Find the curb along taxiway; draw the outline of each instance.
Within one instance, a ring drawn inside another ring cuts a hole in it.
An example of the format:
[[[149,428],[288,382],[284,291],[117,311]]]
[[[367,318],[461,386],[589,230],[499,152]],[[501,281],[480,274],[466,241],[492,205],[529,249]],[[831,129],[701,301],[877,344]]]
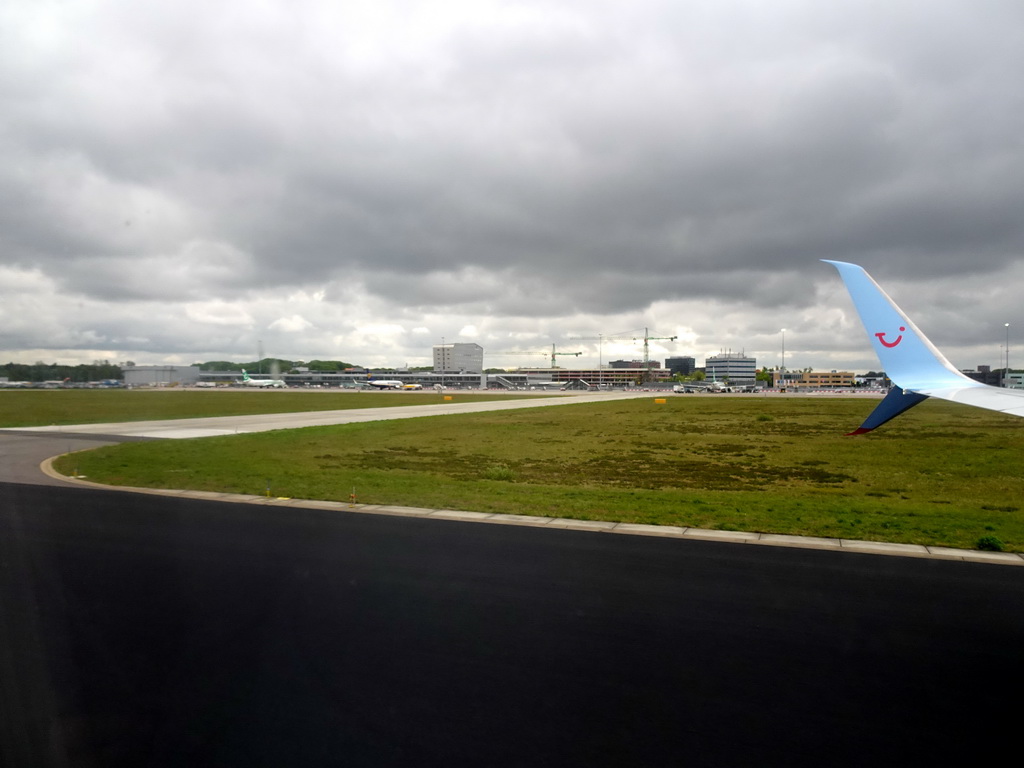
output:
[[[716,530],[535,516],[327,501],[309,500],[203,491],[142,488],[111,486],[60,474],[52,466],[55,457],[43,461],[39,468],[47,475],[55,479],[93,488],[194,499],[305,509],[331,510],[367,514],[413,517],[441,520],[524,526],[680,539],[812,549],[865,554],[937,559],[1003,565],[1024,565],[1024,556],[1017,553],[989,552],[920,545],[762,533]]]
[[[55,473],[51,458],[42,462],[41,469],[51,479],[104,489],[212,500],[426,518],[672,538],[787,547],[1007,565],[1024,565],[1024,556],[1016,553],[989,552],[917,545],[772,534],[503,514],[324,501],[301,500],[210,492],[113,487]],[[97,436],[125,439],[178,439],[370,421],[397,419],[607,401],[613,399],[650,398],[652,393],[636,391],[477,402],[471,400],[439,404],[333,411],[318,411],[190,419],[7,429],[8,433],[54,433]]]

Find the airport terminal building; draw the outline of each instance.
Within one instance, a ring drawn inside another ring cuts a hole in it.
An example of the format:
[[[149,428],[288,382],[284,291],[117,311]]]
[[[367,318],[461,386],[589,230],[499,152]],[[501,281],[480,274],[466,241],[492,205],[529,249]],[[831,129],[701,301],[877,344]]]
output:
[[[200,370],[198,366],[148,365],[134,365],[123,368],[124,383],[126,387],[192,386],[200,381]]]
[[[281,374],[273,377],[268,374],[250,373],[253,380],[276,378],[283,380],[290,387],[341,388],[363,388],[373,379],[386,379],[399,380],[408,385],[418,384],[425,389],[439,388],[450,389],[535,389],[561,386],[569,389],[626,388],[638,386],[644,381],[645,374],[650,374],[654,386],[669,386],[671,381],[667,370],[646,371],[642,368],[598,369],[536,368],[522,368],[514,371],[487,374],[474,372],[432,372],[428,371],[362,370],[339,372],[325,372],[307,371]],[[204,371],[199,374],[198,382],[203,386],[239,386],[242,382],[242,373],[235,371]]]
[[[522,368],[517,372],[536,377],[545,377],[554,382],[572,383],[580,387],[614,388],[633,387],[645,383],[660,383],[667,384],[671,382],[671,375],[668,370],[660,368],[644,368],[642,362],[626,367],[609,367],[597,369],[569,368]]]

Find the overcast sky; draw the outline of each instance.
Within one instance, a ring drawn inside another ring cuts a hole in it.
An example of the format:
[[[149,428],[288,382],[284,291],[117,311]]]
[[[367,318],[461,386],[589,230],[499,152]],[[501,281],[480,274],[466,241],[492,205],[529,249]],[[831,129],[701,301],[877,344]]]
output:
[[[584,353],[561,364],[597,366],[598,343],[572,337],[623,336],[602,346],[602,360],[641,358],[643,331],[678,340],[652,342],[652,358],[745,350],[765,366],[779,365],[785,327],[786,367],[866,370],[879,367],[837,274],[821,257],[863,264],[959,368],[1001,364],[1010,322],[1010,364],[1024,368],[1024,5],[1017,0],[866,2],[691,0],[466,2],[191,0],[5,0],[0,6],[0,361],[187,363],[212,359],[253,360],[258,352],[290,359],[340,359],[371,366],[428,365],[433,343],[463,341],[483,345],[487,366],[547,365],[551,347]]]

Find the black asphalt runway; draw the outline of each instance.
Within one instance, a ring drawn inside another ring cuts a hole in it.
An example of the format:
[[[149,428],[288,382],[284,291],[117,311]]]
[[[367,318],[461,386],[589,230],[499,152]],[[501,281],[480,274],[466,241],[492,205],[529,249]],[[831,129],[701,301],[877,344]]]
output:
[[[1024,669],[1024,569],[1012,567],[219,503],[73,488],[0,483],[0,761],[1,765],[136,766],[465,766],[920,765],[994,759],[1014,741]]]

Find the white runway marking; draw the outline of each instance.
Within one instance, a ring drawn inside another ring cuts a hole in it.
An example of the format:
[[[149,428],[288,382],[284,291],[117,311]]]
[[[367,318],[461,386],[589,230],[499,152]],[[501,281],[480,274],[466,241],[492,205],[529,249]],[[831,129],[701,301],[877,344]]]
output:
[[[49,432],[171,439],[180,439],[251,433],[275,430],[444,415],[518,409],[608,401],[612,400],[663,397],[655,392],[609,392],[597,394],[572,394],[555,397],[473,402],[472,395],[466,395],[467,400],[437,404],[290,413],[283,413],[187,419],[19,428],[17,431],[36,432]]]

